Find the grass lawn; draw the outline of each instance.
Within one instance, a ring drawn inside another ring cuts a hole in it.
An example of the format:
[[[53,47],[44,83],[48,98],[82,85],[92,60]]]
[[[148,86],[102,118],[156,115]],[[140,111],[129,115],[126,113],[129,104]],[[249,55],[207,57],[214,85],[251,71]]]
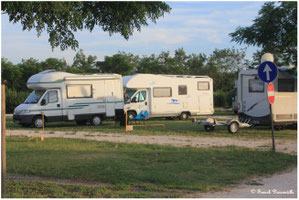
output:
[[[204,126],[192,124],[191,120],[184,121],[178,120],[167,120],[156,119],[144,122],[147,124],[165,124],[165,128],[157,126],[157,127],[154,126],[146,128],[144,127],[134,127],[134,131],[127,132],[127,134],[150,135],[178,135],[201,136],[228,137],[243,138],[271,138],[271,131],[270,127],[257,127],[243,128],[238,130],[240,131],[236,134],[230,134],[225,126],[221,126],[215,127],[214,132],[206,132],[203,127]],[[45,130],[49,132],[60,131],[65,131],[74,133],[78,131],[95,132],[117,133],[121,133],[125,132],[125,128],[118,125],[116,125],[114,121],[104,121],[101,126],[93,126],[89,125],[81,126],[78,125],[74,122],[58,122],[48,123]],[[288,129],[284,129],[279,131],[275,131],[275,137],[285,139],[297,139],[297,130]],[[33,128],[25,128],[20,125],[13,123],[12,117],[7,117],[7,129],[14,130],[31,130],[35,131],[40,130]]]
[[[71,139],[47,139],[43,142],[27,147],[27,138],[7,138],[7,174],[14,174],[77,180],[96,181],[109,184],[100,187],[70,185],[33,181],[32,184],[25,181],[8,181],[7,188],[7,197],[123,197],[180,197],[189,192],[221,190],[249,177],[273,173],[296,164],[297,156],[281,153],[276,153],[261,151],[253,151],[247,148],[231,147],[208,149],[198,149],[190,147],[182,148],[167,146],[132,144],[117,144],[113,143]]]

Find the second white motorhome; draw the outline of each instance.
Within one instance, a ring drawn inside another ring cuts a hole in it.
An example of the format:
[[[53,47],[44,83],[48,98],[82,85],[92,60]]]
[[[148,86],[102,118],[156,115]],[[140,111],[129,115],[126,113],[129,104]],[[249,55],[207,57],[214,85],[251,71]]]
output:
[[[143,110],[147,110],[149,114],[148,117],[178,117],[183,120],[187,119],[189,116],[208,115],[214,113],[213,96],[213,81],[210,77],[206,76],[171,75],[136,74],[131,76],[123,76],[123,85],[125,90],[126,100],[125,108],[128,112],[129,118],[132,118],[137,115]]]
[[[29,77],[27,83],[27,87],[34,90],[27,98],[24,103],[15,108],[13,118],[14,122],[26,126],[32,126],[40,128],[42,125],[42,111],[44,114],[46,122],[63,121],[75,121],[79,124],[84,124],[88,122],[94,125],[100,125],[104,119],[109,118],[122,117],[124,113],[123,110],[124,106],[123,95],[122,79],[121,75],[115,74],[104,74],[82,75],[63,72],[57,72],[52,70],[48,70]]]
[[[244,122],[249,123],[253,125],[270,125],[270,114],[269,103],[267,97],[267,88],[268,84],[261,81],[258,76],[257,70],[244,70],[239,73],[238,77],[237,86],[237,98],[236,96],[238,111],[239,119]],[[297,78],[291,74],[287,73],[285,68],[278,68],[278,77],[273,82],[275,90],[274,94],[275,98],[275,101],[272,107],[273,115],[272,114],[273,120],[275,125],[297,124]]]

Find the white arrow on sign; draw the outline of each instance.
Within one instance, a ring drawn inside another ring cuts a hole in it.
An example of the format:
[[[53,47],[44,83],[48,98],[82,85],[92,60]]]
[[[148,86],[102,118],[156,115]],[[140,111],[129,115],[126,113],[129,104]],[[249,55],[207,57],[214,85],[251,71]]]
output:
[[[268,65],[267,63],[263,71],[264,72],[266,72],[267,80],[268,82],[270,79],[270,72],[272,71],[270,67]]]

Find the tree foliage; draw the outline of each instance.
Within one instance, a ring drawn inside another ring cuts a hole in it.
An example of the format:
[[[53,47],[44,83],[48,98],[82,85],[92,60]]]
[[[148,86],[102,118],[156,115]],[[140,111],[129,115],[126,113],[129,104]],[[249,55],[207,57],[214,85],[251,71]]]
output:
[[[115,73],[123,75],[131,75],[137,73],[166,74],[189,75],[207,75],[214,79],[215,102],[217,106],[230,105],[234,80],[236,80],[238,72],[246,66],[247,62],[245,55],[244,50],[228,49],[215,49],[213,53],[208,56],[201,53],[188,55],[182,47],[175,51],[173,56],[168,52],[162,52],[158,55],[153,54],[149,56],[139,56],[124,52],[120,52],[112,56],[105,56],[104,61],[96,61],[96,56],[88,56],[84,54],[83,50],[79,50],[73,59],[74,61],[72,65],[67,64],[64,59],[49,58],[44,61],[39,61],[35,59],[31,58],[27,60],[22,60],[21,63],[15,65],[3,57],[1,61],[2,68],[1,70],[2,80],[7,80],[8,95],[7,108],[11,113],[18,104],[24,101],[30,90],[25,86],[30,76],[45,70],[52,69],[74,73],[86,74],[91,73]]]
[[[132,73],[134,68],[134,66],[131,60],[131,56],[124,53],[119,53],[109,57],[111,56],[105,56],[105,57],[104,61],[101,61],[97,62],[96,66],[97,66],[99,72],[104,73],[118,73],[124,75],[128,75]]]
[[[289,2],[285,1],[277,3],[271,2],[266,2],[261,9],[257,18],[254,20],[252,25],[248,27],[238,27],[235,32],[231,33],[232,41],[239,43],[244,43],[250,45],[256,45],[262,47],[262,51],[258,52],[256,57],[260,58],[260,55],[267,52],[273,53],[275,58],[275,62],[281,65],[287,65],[290,63],[297,64],[297,1]]]
[[[80,49],[75,56],[73,60],[72,68],[68,68],[67,71],[67,72],[74,73],[95,73],[97,72],[95,68],[96,64],[96,61],[97,57],[95,56],[90,56],[92,55],[86,56],[84,53],[82,49]]]
[[[164,13],[169,13],[171,8],[166,3],[162,2],[112,2],[90,1],[83,2],[76,1],[60,2],[56,1],[52,2],[46,1],[45,2],[39,1],[27,2],[7,1],[2,3],[2,12],[9,15],[9,21],[15,23],[19,22],[23,25],[23,30],[28,30],[35,29],[39,37],[44,30],[49,34],[49,42],[52,48],[58,47],[62,50],[69,48],[76,49],[80,46],[74,35],[75,31],[86,29],[92,32],[96,26],[101,27],[103,31],[107,31],[111,35],[114,33],[119,33],[127,40],[133,33],[136,28],[139,32],[142,26],[148,25],[148,21],[156,22],[156,20],[164,15]]]

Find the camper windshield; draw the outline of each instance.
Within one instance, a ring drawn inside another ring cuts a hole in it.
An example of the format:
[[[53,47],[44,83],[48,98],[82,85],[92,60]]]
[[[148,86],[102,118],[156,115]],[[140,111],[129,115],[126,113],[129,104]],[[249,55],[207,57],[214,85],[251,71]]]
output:
[[[32,92],[27,98],[24,103],[27,104],[36,104],[42,96],[44,94],[45,90],[36,90]]]
[[[132,89],[126,89],[125,94],[125,102],[128,102],[129,100],[133,95],[134,93],[135,95],[136,90]]]

